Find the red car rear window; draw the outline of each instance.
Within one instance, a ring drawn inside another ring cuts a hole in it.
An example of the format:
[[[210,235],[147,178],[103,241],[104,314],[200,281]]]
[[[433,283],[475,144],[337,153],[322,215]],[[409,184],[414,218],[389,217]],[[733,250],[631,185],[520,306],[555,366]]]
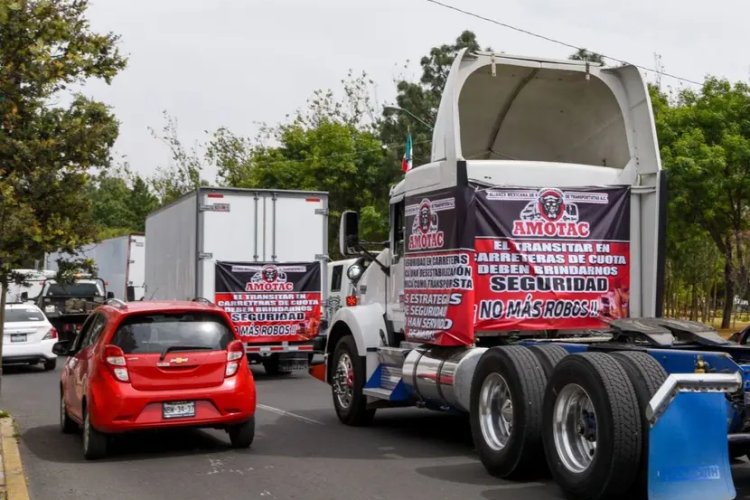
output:
[[[121,323],[112,339],[111,343],[121,348],[125,354],[138,353],[160,353],[171,347],[183,349],[188,348],[220,350],[226,349],[228,343],[234,340],[233,334],[222,318],[216,315],[205,313],[177,313],[175,314],[152,314],[128,317]]]

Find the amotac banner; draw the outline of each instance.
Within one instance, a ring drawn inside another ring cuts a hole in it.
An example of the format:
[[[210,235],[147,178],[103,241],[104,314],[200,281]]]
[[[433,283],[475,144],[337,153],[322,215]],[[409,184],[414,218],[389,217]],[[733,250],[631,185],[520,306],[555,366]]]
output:
[[[215,303],[228,313],[244,341],[256,343],[289,341],[293,342],[309,340],[318,335],[322,309],[320,266],[318,262],[277,263],[271,262],[219,262],[215,266]]]
[[[480,330],[520,330],[599,328],[605,326],[606,319],[627,317],[630,274],[630,191],[628,187],[587,188],[524,188],[478,189],[474,195],[476,268],[475,288],[475,329]]]
[[[446,346],[473,344],[476,331],[602,328],[609,320],[628,316],[630,269],[630,187],[540,188],[491,188],[469,186],[410,197],[406,199],[404,281],[405,336],[408,340]]]
[[[446,346],[467,345],[473,342],[472,318],[474,283],[472,277],[473,247],[461,245],[463,232],[471,226],[466,224],[466,201],[463,190],[450,189],[407,198],[405,209],[404,307],[406,320],[405,335],[407,340]]]

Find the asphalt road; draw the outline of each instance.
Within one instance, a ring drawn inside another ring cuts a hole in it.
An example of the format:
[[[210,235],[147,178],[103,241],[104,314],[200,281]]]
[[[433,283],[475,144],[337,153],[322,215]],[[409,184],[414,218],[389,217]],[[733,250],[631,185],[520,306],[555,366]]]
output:
[[[0,406],[16,417],[20,430],[21,455],[27,472],[32,500],[99,499],[115,500],[260,498],[303,499],[532,499],[539,500],[564,498],[548,476],[525,482],[502,481],[487,475],[474,453],[466,419],[423,410],[409,409],[381,410],[370,428],[348,428],[339,423],[334,413],[328,387],[305,374],[268,378],[262,369],[255,371],[259,401],[255,442],[249,450],[232,450],[224,431],[204,430],[140,433],[116,439],[108,458],[91,463],[82,459],[80,435],[62,435],[58,427],[57,392],[59,372],[44,372],[37,368],[8,368],[4,377]],[[733,467],[740,496],[750,496],[750,464],[739,462]]]

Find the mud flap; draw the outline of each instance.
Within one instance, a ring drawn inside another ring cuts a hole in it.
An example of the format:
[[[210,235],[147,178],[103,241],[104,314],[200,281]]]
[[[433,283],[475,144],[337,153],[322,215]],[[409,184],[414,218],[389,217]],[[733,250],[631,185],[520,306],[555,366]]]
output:
[[[649,439],[648,476],[648,499],[707,499],[718,500],[735,498],[736,494],[731,474],[728,447],[728,406],[724,392],[737,389],[741,383],[740,375],[728,375],[672,374],[650,402],[647,416],[651,422]]]

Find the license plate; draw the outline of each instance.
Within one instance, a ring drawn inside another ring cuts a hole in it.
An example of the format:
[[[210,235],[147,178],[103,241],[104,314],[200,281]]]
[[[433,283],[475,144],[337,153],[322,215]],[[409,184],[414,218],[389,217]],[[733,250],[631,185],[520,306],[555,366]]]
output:
[[[166,419],[178,418],[193,417],[195,416],[195,401],[186,401],[184,402],[179,402],[163,403],[163,418]]]
[[[11,342],[15,343],[18,342],[26,342],[27,340],[27,335],[25,334],[11,334],[10,337]]]

